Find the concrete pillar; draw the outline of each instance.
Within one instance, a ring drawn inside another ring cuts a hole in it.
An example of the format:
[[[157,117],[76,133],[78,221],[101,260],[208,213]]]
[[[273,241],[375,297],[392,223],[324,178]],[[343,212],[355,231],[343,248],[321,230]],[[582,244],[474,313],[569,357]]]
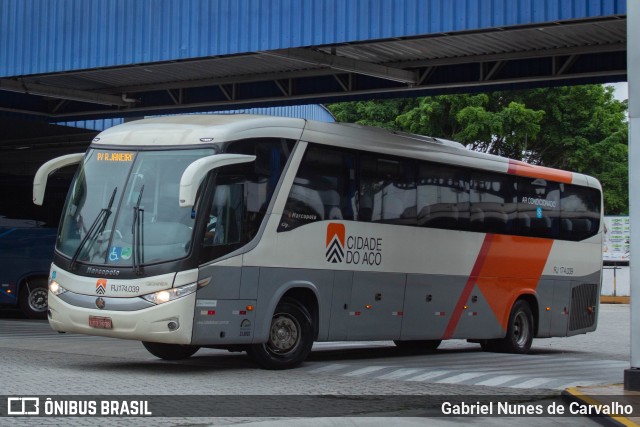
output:
[[[630,326],[631,342],[630,369],[624,371],[624,389],[629,390],[640,390],[640,190],[640,71],[640,0],[627,0],[627,75],[629,90],[629,185],[630,219],[631,232],[630,237],[630,270],[631,292],[631,322]]]

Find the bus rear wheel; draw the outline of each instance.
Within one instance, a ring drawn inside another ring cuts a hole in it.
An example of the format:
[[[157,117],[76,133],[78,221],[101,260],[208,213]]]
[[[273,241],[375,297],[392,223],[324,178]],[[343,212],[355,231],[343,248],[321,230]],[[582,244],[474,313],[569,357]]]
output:
[[[20,309],[25,316],[32,319],[45,319],[47,315],[48,303],[48,297],[47,278],[37,278],[27,279],[22,285],[20,289],[19,302]]]
[[[171,344],[162,343],[144,342],[143,340],[142,344],[152,355],[165,360],[181,360],[189,358],[199,350],[198,346]]]
[[[262,344],[255,344],[248,347],[247,352],[259,366],[265,369],[278,370],[294,368],[304,361],[310,352],[313,344],[312,329],[309,312],[303,307],[293,302],[280,302],[277,307],[272,318],[267,342]]]
[[[501,339],[487,340],[481,344],[483,351],[520,354],[524,354],[528,353],[532,344],[534,332],[534,321],[530,305],[524,300],[518,300],[514,305],[510,314],[506,337]]]
[[[424,353],[431,353],[435,351],[441,343],[441,340],[412,340],[408,341],[398,340],[394,340],[393,342],[399,349]]]

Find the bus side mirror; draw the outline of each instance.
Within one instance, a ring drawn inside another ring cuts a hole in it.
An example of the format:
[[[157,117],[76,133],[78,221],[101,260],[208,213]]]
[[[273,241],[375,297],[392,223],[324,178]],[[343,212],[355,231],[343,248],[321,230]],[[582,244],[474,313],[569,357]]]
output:
[[[180,207],[189,207],[194,205],[198,188],[202,180],[209,171],[223,166],[251,162],[255,161],[256,157],[252,155],[232,154],[218,154],[198,159],[190,164],[183,173],[180,181],[179,198],[179,203]]]
[[[46,188],[47,180],[49,175],[59,169],[70,165],[80,163],[86,153],[76,153],[74,154],[70,154],[58,157],[48,161],[41,166],[35,174],[33,186],[33,203],[40,206],[42,205]]]

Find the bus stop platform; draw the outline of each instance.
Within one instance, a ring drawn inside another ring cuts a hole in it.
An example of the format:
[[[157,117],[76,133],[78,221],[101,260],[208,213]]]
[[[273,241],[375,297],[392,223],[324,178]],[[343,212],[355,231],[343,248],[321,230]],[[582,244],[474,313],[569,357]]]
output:
[[[562,392],[562,396],[570,402],[575,402],[579,403],[573,407],[577,409],[580,408],[591,411],[587,416],[594,418],[601,424],[614,426],[640,426],[640,391],[631,391],[625,390],[623,384],[579,386],[566,389]],[[633,409],[631,414],[625,413],[624,407],[629,408],[628,404]],[[607,408],[613,410],[611,414],[597,412],[608,412]]]

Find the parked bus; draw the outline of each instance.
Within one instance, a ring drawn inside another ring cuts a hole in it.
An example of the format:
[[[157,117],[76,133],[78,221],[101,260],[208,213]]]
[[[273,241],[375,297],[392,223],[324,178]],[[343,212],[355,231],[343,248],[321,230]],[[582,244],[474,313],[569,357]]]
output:
[[[224,116],[182,116],[147,119],[116,126],[99,134],[86,153],[54,160],[41,167],[34,182],[34,203],[41,203],[46,177],[60,165],[80,162],[63,211],[49,283],[49,323],[58,331],[140,340],[153,355],[165,359],[188,358],[201,347],[247,351],[261,368],[276,369],[293,368],[307,357],[314,341],[361,340],[393,340],[398,346],[433,351],[443,340],[460,338],[480,343],[485,351],[528,353],[534,337],[568,336],[596,330],[601,278],[602,199],[599,181],[585,175],[541,167],[468,150],[456,142],[352,125],[258,116]]]
[[[0,307],[19,307],[26,317],[46,319],[48,293],[47,286],[56,238],[56,231],[74,169],[61,171],[49,180],[44,206],[34,206],[31,195],[35,171],[44,159],[58,155],[65,150],[56,149],[54,154],[49,150],[31,149],[15,150],[0,152],[0,246]]]

